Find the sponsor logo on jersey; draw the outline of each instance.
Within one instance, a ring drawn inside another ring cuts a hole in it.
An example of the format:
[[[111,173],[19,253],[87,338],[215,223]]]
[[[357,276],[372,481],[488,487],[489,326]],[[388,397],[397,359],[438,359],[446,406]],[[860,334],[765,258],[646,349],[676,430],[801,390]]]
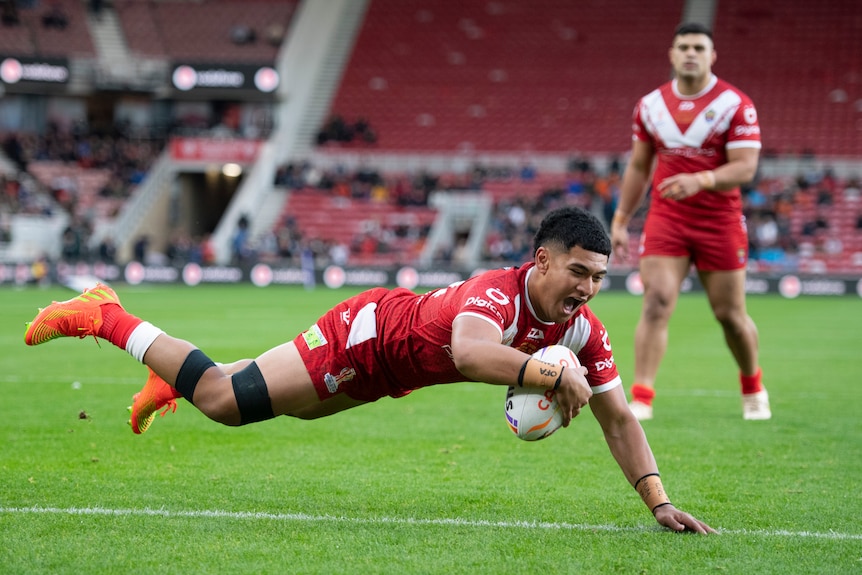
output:
[[[350,324],[350,310],[348,309],[340,313],[341,319],[345,324],[349,326]]]
[[[464,303],[464,309],[473,306],[490,310],[502,321],[503,316],[495,304],[504,306],[511,303],[511,299],[503,292],[496,288],[489,288],[484,292],[488,299],[483,298],[479,296],[470,296]]]
[[[661,153],[667,155],[671,155],[680,157],[691,158],[705,157],[708,158],[714,157],[716,154],[715,150],[711,149],[684,147],[679,147],[675,148],[664,148]]]
[[[746,106],[743,110],[743,117],[747,124],[755,124],[757,121],[757,114],[755,108],[750,106]]]
[[[493,303],[489,300],[475,296],[472,296],[465,301],[464,308],[472,306],[488,309],[494,313],[499,317],[502,318],[502,314],[500,312]]]
[[[682,111],[686,111],[693,110],[695,106],[694,102],[688,101],[680,101],[678,107],[678,109]]]
[[[545,335],[543,331],[537,328],[530,328],[530,330],[526,337],[529,339],[541,340],[545,338]]]
[[[745,126],[743,125],[739,125],[734,128],[734,136],[744,136],[759,135],[761,132],[759,126],[755,125],[749,125]]]
[[[352,380],[356,374],[355,370],[351,367],[345,367],[340,371],[338,375],[332,375],[331,373],[327,373],[324,375],[324,379],[327,389],[330,393],[336,393],[341,383]]]
[[[602,330],[601,334],[602,334],[601,340],[603,344],[603,348],[607,351],[611,351],[611,347],[608,339],[609,335],[607,331],[606,330]]]
[[[316,323],[301,335],[304,339],[309,350],[314,349],[325,344],[329,343]]]
[[[595,364],[595,371],[597,372],[602,371],[606,369],[611,369],[613,366],[615,361],[613,355],[607,359],[598,361]]]
[[[492,300],[502,305],[508,305],[511,301],[509,297],[497,288],[490,288],[486,291],[486,295]]]

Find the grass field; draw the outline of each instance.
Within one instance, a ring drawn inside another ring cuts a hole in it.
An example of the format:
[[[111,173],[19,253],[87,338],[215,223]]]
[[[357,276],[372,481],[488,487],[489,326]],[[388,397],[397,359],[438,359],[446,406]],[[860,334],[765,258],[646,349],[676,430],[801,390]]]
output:
[[[240,428],[226,428],[209,421],[186,402],[140,437],[129,431],[126,407],[145,379],[145,368],[109,343],[63,339],[30,349],[23,344],[24,324],[48,301],[72,297],[67,289],[1,289],[0,368],[0,573],[400,573],[732,573],[862,573],[862,302],[857,298],[748,298],[761,335],[762,362],[775,416],[768,422],[742,421],[736,370],[702,296],[683,296],[671,326],[671,348],[661,370],[655,419],[644,424],[672,500],[722,532],[707,538],[660,529],[612,459],[595,420],[587,410],[567,429],[540,443],[519,442],[507,429],[503,415],[505,389],[481,384],[441,385],[309,423],[283,418]],[[126,308],[177,336],[190,339],[220,362],[251,356],[287,340],[351,292],[277,287],[118,287]],[[632,334],[641,301],[625,294],[601,294],[592,305],[608,327],[626,386],[632,374]]]

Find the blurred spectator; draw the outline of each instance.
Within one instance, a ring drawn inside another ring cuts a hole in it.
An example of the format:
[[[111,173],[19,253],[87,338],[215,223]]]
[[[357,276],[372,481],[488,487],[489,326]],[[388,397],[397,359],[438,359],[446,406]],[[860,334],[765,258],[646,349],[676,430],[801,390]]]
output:
[[[4,0],[2,3],[2,14],[0,14],[0,20],[4,26],[16,26],[20,24],[20,17],[18,11],[16,0]]]
[[[371,128],[367,119],[363,118],[359,118],[353,124],[349,123],[341,116],[336,114],[330,117],[322,129],[318,132],[317,139],[317,145],[323,145],[330,142],[344,143],[359,142],[369,144],[374,144],[377,140],[377,135]]]
[[[43,253],[31,265],[31,277],[30,282],[41,286],[49,285],[50,281],[51,267],[47,257]]]
[[[83,260],[83,239],[81,236],[80,230],[70,225],[63,230],[61,242],[61,259],[68,263],[75,263]]]
[[[52,2],[47,12],[42,15],[42,23],[45,28],[55,28],[59,30],[65,30],[69,24],[69,20],[62,7],[58,2]]]
[[[10,243],[12,239],[11,225],[11,221],[10,214],[4,210],[0,209],[0,244]]]
[[[241,24],[236,24],[231,27],[229,33],[230,40],[237,45],[241,45],[252,44],[256,42],[256,33],[249,25],[240,23]]]
[[[113,238],[110,236],[105,236],[100,243],[98,249],[98,257],[101,262],[112,265],[116,263],[116,247]]]
[[[145,235],[141,235],[135,240],[133,247],[133,260],[140,263],[146,263],[149,250],[149,237]]]
[[[858,179],[854,177],[855,178],[851,178],[847,181],[843,191],[843,195],[846,200],[851,201],[859,201],[861,192],[860,191],[860,185]]]
[[[192,244],[191,238],[184,232],[179,231],[175,231],[171,236],[165,251],[165,255],[167,259],[172,265],[181,266],[189,262],[191,258]]]
[[[265,28],[265,38],[268,43],[273,46],[280,46],[284,39],[286,32],[285,26],[277,22],[272,22]]]
[[[250,229],[250,223],[247,215],[243,215],[238,219],[237,228],[232,240],[232,261],[234,265],[240,265],[248,263],[254,255],[254,251],[251,244]]]

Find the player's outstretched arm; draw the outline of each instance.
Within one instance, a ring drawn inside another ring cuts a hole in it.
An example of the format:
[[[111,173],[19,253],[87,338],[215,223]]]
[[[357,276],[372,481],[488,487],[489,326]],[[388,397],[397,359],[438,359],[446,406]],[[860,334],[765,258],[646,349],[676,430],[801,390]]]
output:
[[[593,395],[590,405],[594,415],[601,425],[607,442],[612,454],[629,482],[636,490],[647,507],[662,526],[677,531],[690,531],[703,534],[715,532],[711,527],[673,506],[665,490],[651,449],[641,426],[628,407],[623,389],[620,386],[602,393]]]

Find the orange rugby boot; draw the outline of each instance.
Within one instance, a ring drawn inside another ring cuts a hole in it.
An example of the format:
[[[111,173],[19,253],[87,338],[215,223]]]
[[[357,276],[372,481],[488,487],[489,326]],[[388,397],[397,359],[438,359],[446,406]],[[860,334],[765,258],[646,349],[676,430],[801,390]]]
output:
[[[93,287],[86,290],[80,295],[62,302],[54,302],[39,312],[32,322],[28,323],[25,335],[25,343],[32,346],[41,344],[60,337],[76,337],[83,338],[91,335],[95,338],[98,334],[102,324],[102,313],[101,306],[108,304],[120,304],[119,298],[113,289],[104,284],[98,283]]]
[[[148,367],[149,376],[142,390],[133,396],[133,404],[129,408],[131,415],[129,424],[135,434],[142,434],[147,430],[154,419],[157,411],[164,408],[160,415],[164,416],[168,411],[175,412],[177,408],[176,399],[182,397],[178,392]]]

